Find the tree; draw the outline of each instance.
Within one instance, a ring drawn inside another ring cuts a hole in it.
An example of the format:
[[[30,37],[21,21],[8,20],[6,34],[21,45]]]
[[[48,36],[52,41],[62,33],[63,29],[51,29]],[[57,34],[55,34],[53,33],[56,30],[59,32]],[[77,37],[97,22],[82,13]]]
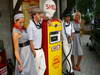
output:
[[[73,9],[75,6],[75,0],[67,0],[67,8],[69,9]]]
[[[96,0],[78,0],[79,1],[75,3],[77,3],[77,9],[80,10],[81,13],[86,14],[88,9],[90,11],[88,12],[93,12],[94,10],[94,1]],[[77,0],[76,0],[76,1],[77,1]]]
[[[96,0],[96,5],[95,14],[100,14],[100,0]]]

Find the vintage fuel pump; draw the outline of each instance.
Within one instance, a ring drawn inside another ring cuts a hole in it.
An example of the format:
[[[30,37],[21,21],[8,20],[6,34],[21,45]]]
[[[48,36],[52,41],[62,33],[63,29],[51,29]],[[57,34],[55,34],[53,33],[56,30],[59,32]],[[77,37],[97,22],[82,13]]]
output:
[[[46,71],[45,75],[62,75],[62,49],[61,34],[62,25],[61,22],[57,19],[51,19],[47,21],[44,21],[43,24],[43,28],[42,26],[43,34],[43,44],[42,44],[45,55],[46,61]]]
[[[47,0],[44,5],[44,12],[46,13],[46,17],[48,17],[48,20],[44,20],[42,24],[42,37],[43,35],[42,40],[42,46],[45,54],[46,62],[46,70],[45,75],[62,75],[62,47],[61,36],[62,24],[60,20],[58,19],[56,19],[52,18],[55,11],[56,11],[56,7],[54,1],[52,0]]]

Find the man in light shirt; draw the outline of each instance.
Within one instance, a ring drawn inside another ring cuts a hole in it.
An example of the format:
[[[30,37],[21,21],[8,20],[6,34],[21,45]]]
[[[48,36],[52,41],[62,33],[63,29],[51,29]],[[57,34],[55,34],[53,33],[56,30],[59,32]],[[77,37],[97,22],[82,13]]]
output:
[[[41,23],[41,19],[43,16],[42,17],[43,11],[42,13],[41,9],[37,8],[33,8],[33,10],[32,8],[30,14],[31,12],[32,21],[31,19],[27,30],[29,35],[30,45],[31,48],[33,52],[33,54],[35,58],[36,62],[36,66],[38,74],[39,75],[44,75],[45,69],[46,69],[45,58],[43,50],[41,47],[42,41],[42,31],[40,21]]]

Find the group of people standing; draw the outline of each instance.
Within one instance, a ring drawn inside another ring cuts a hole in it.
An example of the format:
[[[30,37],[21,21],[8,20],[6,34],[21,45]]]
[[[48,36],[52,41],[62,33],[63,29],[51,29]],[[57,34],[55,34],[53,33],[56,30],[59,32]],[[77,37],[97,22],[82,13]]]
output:
[[[81,18],[81,14],[78,10],[74,15],[73,17],[73,21],[71,21],[71,15],[72,14],[68,13],[65,15],[65,19],[63,23],[62,36],[63,34],[63,49],[66,56],[67,56],[70,51],[70,53],[68,57],[68,59],[71,65],[71,71],[70,75],[74,75],[74,71],[72,70],[80,71],[81,70],[80,67],[80,63],[82,59],[83,53],[81,46],[80,33],[80,28]],[[77,62],[76,59],[75,58],[77,58]]]
[[[35,9],[32,9],[30,13],[31,19],[29,20],[29,24],[27,28],[24,27],[25,17],[23,13],[21,12],[17,12],[14,17],[14,22],[12,34],[13,37],[14,51],[16,59],[15,75],[44,75],[45,69],[46,71],[45,56],[43,50],[41,47],[42,41],[42,32],[41,23],[43,19],[44,15],[43,11],[42,10],[38,8],[33,8]],[[65,17],[65,21],[62,23],[63,29],[62,28],[63,42],[63,48],[65,53],[67,54],[70,49],[72,43],[72,50],[70,56],[67,58],[72,60],[69,62],[73,64],[71,64],[72,68],[71,72],[73,73],[73,69],[74,70],[80,71],[80,62],[82,58],[83,54],[81,47],[80,36],[80,21],[81,15],[78,11],[76,14],[75,12],[74,20],[72,23],[70,20],[70,16],[68,13]],[[77,54],[78,58],[76,65],[75,62],[74,56],[76,56]]]
[[[38,9],[40,8],[34,8],[36,9],[32,9],[30,13],[31,17],[30,22],[29,20],[29,24],[27,28],[24,27],[25,17],[23,13],[21,12],[16,13],[14,17],[14,23],[15,23],[13,27],[13,32],[12,32],[14,47],[14,51],[16,59],[16,62],[15,75],[44,75],[44,74],[46,67],[44,53],[42,47],[41,49],[42,36],[42,32],[41,25],[40,23],[43,16],[43,14],[42,10]]]

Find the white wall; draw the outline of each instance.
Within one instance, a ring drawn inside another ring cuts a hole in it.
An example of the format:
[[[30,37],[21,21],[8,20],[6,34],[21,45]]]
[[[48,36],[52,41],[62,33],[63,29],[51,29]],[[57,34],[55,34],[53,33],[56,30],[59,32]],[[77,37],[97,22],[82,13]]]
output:
[[[44,4],[46,0],[40,0],[40,8],[43,9]]]
[[[63,12],[67,7],[67,0],[61,0],[61,13],[63,13]]]

